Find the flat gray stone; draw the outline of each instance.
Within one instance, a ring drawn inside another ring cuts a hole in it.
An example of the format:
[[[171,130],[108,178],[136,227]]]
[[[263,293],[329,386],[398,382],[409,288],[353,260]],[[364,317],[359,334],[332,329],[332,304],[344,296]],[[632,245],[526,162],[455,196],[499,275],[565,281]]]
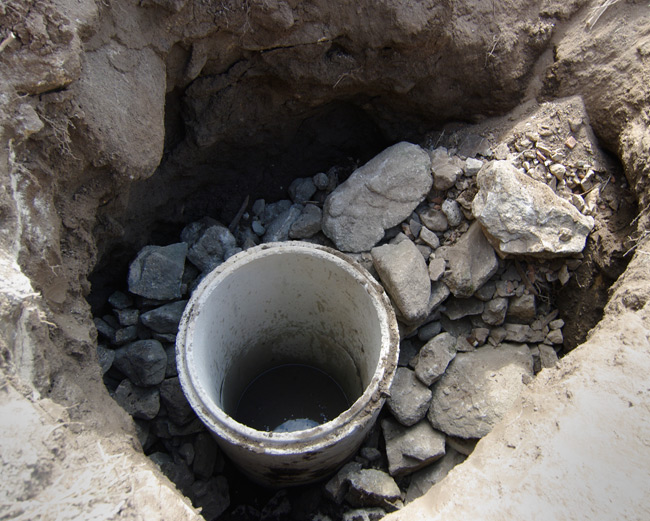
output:
[[[263,237],[263,242],[279,242],[288,240],[291,227],[298,219],[302,213],[303,208],[302,205],[297,204],[293,204],[286,210],[281,213],[273,220],[267,223],[266,227],[266,231]]]
[[[421,348],[415,368],[415,373],[419,380],[427,386],[431,386],[435,382],[444,374],[447,367],[456,355],[456,338],[447,332],[443,332],[436,336]]]
[[[429,302],[431,294],[431,284],[426,263],[420,252],[411,240],[405,240],[397,244],[390,244],[371,249],[374,267],[377,271],[386,290],[397,306],[402,316],[406,322],[414,323],[425,318],[429,312]]]
[[[418,339],[424,342],[427,342],[440,333],[442,327],[440,321],[434,321],[421,326],[418,330]]]
[[[442,277],[446,268],[446,261],[441,258],[435,258],[430,260],[428,267],[429,275],[432,282],[438,282]]]
[[[485,304],[483,313],[482,313],[481,317],[484,322],[489,325],[500,325],[504,323],[506,317],[508,306],[508,299],[504,297],[496,297]]]
[[[421,221],[425,227],[434,232],[443,232],[447,230],[449,226],[447,219],[444,213],[431,207],[428,207],[423,210],[418,211]]]
[[[342,467],[337,473],[337,474],[330,479],[325,486],[325,495],[338,504],[342,504],[349,487],[349,480],[352,475],[362,470],[361,464],[357,462],[349,462]]]
[[[144,313],[141,315],[140,320],[145,326],[158,333],[165,333],[176,334],[178,330],[178,326],[187,303],[186,299],[179,301],[164,305]]]
[[[477,290],[495,274],[498,268],[498,261],[494,250],[485,237],[478,222],[474,222],[467,231],[458,241],[455,245],[447,247],[440,247],[436,252],[436,257],[445,259],[448,267],[443,279],[455,297],[466,298],[471,297]]]
[[[453,297],[446,300],[445,305],[445,310],[441,312],[452,320],[457,320],[466,316],[480,315],[484,309],[484,302],[472,297],[468,298],[459,298]]]
[[[426,227],[422,227],[420,230],[419,238],[430,247],[434,250],[440,246],[440,242],[438,236],[433,232]]]
[[[433,397],[428,417],[433,427],[450,435],[465,438],[481,438],[487,434],[513,404],[523,389],[522,376],[533,377],[533,361],[529,348],[524,344],[502,344],[496,347],[490,346],[482,347],[472,352],[457,354],[445,373],[433,389]]]
[[[304,204],[311,199],[311,198],[315,193],[317,189],[312,178],[299,178],[293,180],[288,189],[289,195],[293,202],[299,204]]]
[[[551,368],[555,367],[558,362],[558,357],[556,352],[553,347],[545,344],[539,344],[539,352],[541,367],[544,368]]]
[[[397,420],[402,424],[406,426],[411,426],[420,421],[427,413],[432,395],[431,390],[418,379],[413,371],[405,367],[398,367],[391,386],[390,396],[387,400],[387,405],[390,411]]]
[[[489,240],[502,255],[529,255],[543,257],[550,257],[581,252],[584,248],[586,239],[594,226],[593,218],[582,214],[568,201],[556,195],[550,187],[522,173],[508,161],[492,161],[483,167],[476,178],[479,190],[472,203],[473,214],[482,225]]]
[[[187,251],[187,243],[178,243],[167,246],[145,246],[138,254],[129,267],[128,282],[129,291],[137,295],[157,300],[169,300],[181,297],[181,285]]]
[[[294,239],[305,239],[310,238],[317,233],[321,231],[322,211],[317,205],[309,204],[305,206],[300,215],[292,224],[289,231],[289,238]]]
[[[406,427],[390,419],[384,419],[381,423],[386,445],[386,450],[389,467],[389,473],[393,476],[397,477],[406,475],[416,471],[441,458],[445,453],[445,435],[441,432],[435,430],[426,419],[410,427]]]
[[[167,356],[161,344],[156,340],[141,340],[129,344],[116,350],[113,365],[127,377],[134,384],[141,387],[153,386],[161,383],[164,379],[167,362]]]
[[[508,307],[507,316],[508,321],[525,324],[529,324],[534,321],[536,314],[536,305],[535,296],[532,294],[525,294],[518,297],[514,297],[510,299]]]
[[[159,392],[157,388],[144,388],[135,386],[129,379],[124,379],[117,387],[114,397],[116,402],[129,414],[135,418],[150,420],[156,417],[160,408]]]
[[[323,210],[323,231],[335,244],[338,250],[349,252],[360,252],[370,250],[384,235],[384,231],[404,221],[425,197],[432,185],[431,164],[428,154],[417,145],[402,142],[388,148],[357,170],[326,199]]]
[[[281,200],[265,205],[263,212],[261,214],[260,219],[261,223],[265,226],[272,222],[279,216],[283,213],[287,211],[292,205],[292,200]]]
[[[445,191],[454,186],[459,177],[461,177],[463,173],[461,168],[448,158],[444,159],[440,159],[436,160],[432,163],[432,167],[434,182],[433,184],[435,189],[441,191]]]
[[[346,501],[351,505],[355,507],[393,507],[395,503],[400,500],[401,494],[400,490],[392,477],[386,473],[375,469],[362,469],[351,473],[348,477],[349,488],[345,497]]]
[[[445,455],[440,459],[424,468],[412,474],[406,496],[405,503],[408,503],[423,495],[434,485],[442,481],[451,470],[466,459],[466,456],[447,446]]]

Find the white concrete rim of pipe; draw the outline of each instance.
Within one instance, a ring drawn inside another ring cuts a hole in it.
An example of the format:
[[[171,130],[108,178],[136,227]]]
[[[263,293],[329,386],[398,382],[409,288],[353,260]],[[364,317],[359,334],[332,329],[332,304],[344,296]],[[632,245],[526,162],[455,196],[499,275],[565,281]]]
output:
[[[237,445],[246,444],[250,450],[279,455],[296,453],[304,448],[310,451],[318,451],[333,445],[360,429],[360,425],[378,414],[377,405],[384,402],[388,395],[397,364],[399,340],[399,332],[395,315],[391,304],[382,287],[364,268],[344,254],[328,247],[296,241],[268,243],[241,252],[232,257],[208,274],[193,293],[181,320],[176,342],[178,371],[183,390],[191,406],[207,427],[228,443]],[[371,380],[359,398],[345,411],[332,420],[312,428],[298,431],[282,433],[259,431],[236,421],[208,398],[205,391],[191,369],[193,353],[192,342],[194,319],[217,281],[226,277],[239,267],[241,263],[288,251],[324,257],[342,269],[364,287],[380,318],[382,344],[378,364]]]

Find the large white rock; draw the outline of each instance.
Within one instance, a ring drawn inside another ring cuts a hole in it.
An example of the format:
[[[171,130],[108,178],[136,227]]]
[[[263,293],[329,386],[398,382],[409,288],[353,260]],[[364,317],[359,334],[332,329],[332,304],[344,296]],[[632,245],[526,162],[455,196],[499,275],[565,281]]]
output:
[[[479,173],[477,179],[479,190],[471,205],[473,214],[483,227],[486,237],[501,255],[531,255],[541,257],[549,257],[582,252],[586,239],[594,226],[593,218],[580,213],[575,206],[555,194],[550,187],[520,172],[509,161],[492,161],[483,167]]]
[[[431,162],[428,154],[418,146],[404,141],[388,148],[357,170],[328,197],[323,208],[323,231],[336,245],[339,250],[350,252],[360,252],[370,250],[384,235],[385,230],[398,224],[408,217],[430,190],[433,182],[431,172]]]
[[[434,428],[453,436],[465,438],[480,438],[486,435],[508,410],[524,388],[523,375],[533,376],[533,359],[526,344],[501,344],[495,347],[489,345],[472,352],[458,353],[434,388],[428,418]]]

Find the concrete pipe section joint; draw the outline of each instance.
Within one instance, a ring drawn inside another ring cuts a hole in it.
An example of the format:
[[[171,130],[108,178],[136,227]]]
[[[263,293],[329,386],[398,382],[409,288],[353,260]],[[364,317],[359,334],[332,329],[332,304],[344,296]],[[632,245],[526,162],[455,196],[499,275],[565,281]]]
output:
[[[253,480],[266,486],[279,487],[315,482],[334,472],[354,454],[373,425],[389,391],[397,364],[399,345],[399,333],[393,309],[383,289],[366,270],[344,255],[330,248],[298,242],[264,244],[237,254],[206,276],[192,296],[181,321],[177,338],[177,362],[181,384],[190,404],[215,437],[221,448],[239,468]]]

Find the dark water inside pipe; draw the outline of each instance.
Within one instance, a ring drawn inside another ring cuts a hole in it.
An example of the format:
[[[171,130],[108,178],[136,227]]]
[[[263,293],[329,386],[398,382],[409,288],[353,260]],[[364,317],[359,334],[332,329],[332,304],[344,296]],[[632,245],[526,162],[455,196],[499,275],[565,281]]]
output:
[[[347,409],[350,405],[348,398],[339,384],[329,375],[317,368],[301,364],[286,364],[271,368],[258,376],[246,387],[240,399],[233,418],[237,421],[257,430],[284,432],[306,429],[330,421]]]

